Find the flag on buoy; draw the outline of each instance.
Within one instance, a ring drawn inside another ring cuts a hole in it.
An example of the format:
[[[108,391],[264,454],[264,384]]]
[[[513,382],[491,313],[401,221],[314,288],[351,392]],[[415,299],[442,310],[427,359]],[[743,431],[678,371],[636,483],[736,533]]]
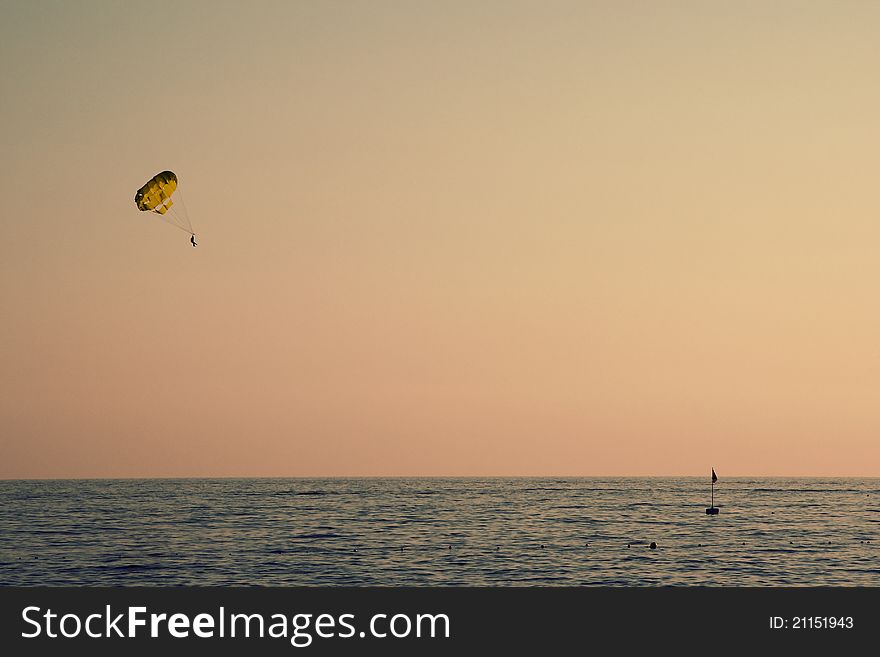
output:
[[[711,515],[716,515],[719,513],[719,509],[714,506],[714,486],[718,479],[713,466],[710,472],[712,472],[711,483],[711,503],[710,507],[705,509],[706,514]]]

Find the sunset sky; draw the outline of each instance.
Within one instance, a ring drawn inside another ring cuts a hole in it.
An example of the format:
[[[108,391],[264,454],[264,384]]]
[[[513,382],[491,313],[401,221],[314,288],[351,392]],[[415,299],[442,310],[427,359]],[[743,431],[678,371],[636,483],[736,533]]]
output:
[[[706,475],[818,475],[880,476],[880,3],[827,1],[584,2],[576,1],[149,2],[0,0],[0,173],[5,195],[0,220],[0,478],[174,476],[523,475]],[[134,192],[165,168],[177,173],[197,240],[135,207]]]

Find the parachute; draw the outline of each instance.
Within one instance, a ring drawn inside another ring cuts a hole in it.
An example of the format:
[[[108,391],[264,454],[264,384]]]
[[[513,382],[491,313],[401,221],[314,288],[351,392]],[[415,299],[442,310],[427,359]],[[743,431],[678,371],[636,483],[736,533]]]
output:
[[[186,207],[178,188],[178,179],[175,173],[171,171],[163,171],[152,178],[138,190],[134,198],[137,208],[142,211],[149,211],[158,215],[163,220],[191,234],[194,232],[186,211]],[[172,198],[176,191],[176,199],[181,201],[180,206],[174,206]]]

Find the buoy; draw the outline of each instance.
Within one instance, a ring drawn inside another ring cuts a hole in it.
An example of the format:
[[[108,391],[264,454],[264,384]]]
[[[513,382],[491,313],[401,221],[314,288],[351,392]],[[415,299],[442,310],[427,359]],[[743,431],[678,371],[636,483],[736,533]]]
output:
[[[657,546],[655,542],[651,542],[650,546],[649,546],[652,550],[657,548]]]
[[[719,513],[719,511],[714,505],[714,486],[717,480],[717,475],[712,467],[711,482],[712,490],[710,507],[705,509],[706,515],[715,515]]]

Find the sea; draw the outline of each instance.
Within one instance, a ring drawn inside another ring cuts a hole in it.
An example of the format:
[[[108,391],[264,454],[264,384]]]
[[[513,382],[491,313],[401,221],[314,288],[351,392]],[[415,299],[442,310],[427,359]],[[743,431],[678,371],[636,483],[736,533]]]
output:
[[[721,512],[707,516],[711,490],[709,478],[330,478],[58,480],[0,481],[0,586],[174,586],[178,585],[311,586],[685,586],[880,586],[880,479],[828,478],[724,478],[714,488],[714,502]]]

